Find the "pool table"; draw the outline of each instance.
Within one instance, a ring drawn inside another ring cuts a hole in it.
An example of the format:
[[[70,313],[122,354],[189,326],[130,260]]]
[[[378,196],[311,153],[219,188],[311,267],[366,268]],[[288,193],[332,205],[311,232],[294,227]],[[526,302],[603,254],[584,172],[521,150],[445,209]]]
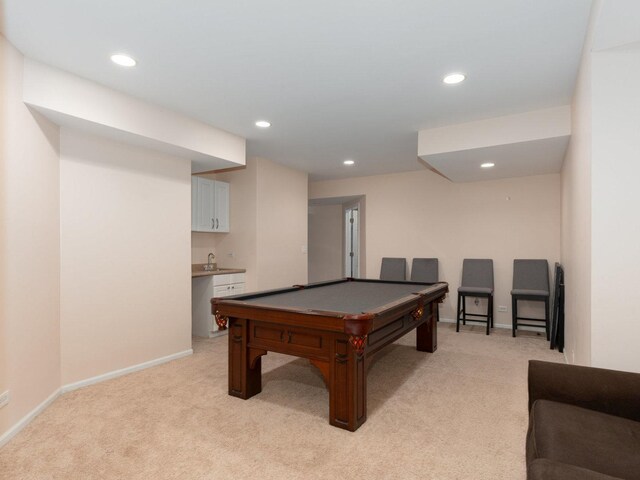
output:
[[[329,391],[329,415],[331,425],[355,432],[367,419],[366,383],[367,369],[372,357],[385,346],[416,328],[417,351],[434,352],[437,346],[436,311],[448,291],[447,283],[432,284],[348,278],[255,293],[212,299],[212,312],[220,329],[229,328],[229,376],[229,394],[245,400],[261,392],[261,357],[270,351],[306,358],[319,370]]]

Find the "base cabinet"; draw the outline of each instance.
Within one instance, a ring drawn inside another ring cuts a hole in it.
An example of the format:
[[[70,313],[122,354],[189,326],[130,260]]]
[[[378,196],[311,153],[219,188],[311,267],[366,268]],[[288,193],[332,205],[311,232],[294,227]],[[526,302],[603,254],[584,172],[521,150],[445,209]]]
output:
[[[245,273],[232,273],[230,274],[225,274],[197,277],[192,277],[192,335],[199,337],[211,338],[216,335],[218,331],[218,327],[211,312],[211,298],[216,297],[225,297],[245,293]]]

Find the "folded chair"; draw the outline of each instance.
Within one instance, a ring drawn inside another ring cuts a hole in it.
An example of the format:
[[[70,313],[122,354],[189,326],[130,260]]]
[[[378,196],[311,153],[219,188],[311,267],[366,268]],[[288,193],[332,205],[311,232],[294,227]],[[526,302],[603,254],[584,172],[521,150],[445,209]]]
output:
[[[550,294],[548,264],[547,260],[534,260],[516,259],[514,261],[512,299],[512,336],[515,337],[518,326],[538,327],[543,328],[544,326],[547,340],[550,340],[549,317],[550,310],[549,305]],[[544,302],[544,318],[519,317],[517,311],[518,300],[524,300]],[[524,320],[537,323],[522,323],[518,320]],[[540,324],[544,321],[544,325]]]
[[[381,265],[380,280],[397,281],[406,281],[406,267],[407,265],[406,258],[397,258],[383,257]]]
[[[456,332],[459,332],[460,320],[465,326],[467,321],[487,323],[486,332],[488,336],[493,325],[493,296],[494,286],[493,263],[492,259],[463,259],[463,265],[462,281],[458,291],[457,311],[456,320]],[[487,298],[487,314],[466,313],[466,296],[474,297],[480,297]],[[480,317],[478,318],[468,318],[470,317]]]

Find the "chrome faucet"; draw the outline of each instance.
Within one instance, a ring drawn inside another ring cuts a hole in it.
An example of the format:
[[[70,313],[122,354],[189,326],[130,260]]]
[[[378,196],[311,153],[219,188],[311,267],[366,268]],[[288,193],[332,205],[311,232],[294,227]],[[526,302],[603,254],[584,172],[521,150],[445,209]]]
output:
[[[213,259],[214,261],[215,255],[213,253],[209,253],[208,256],[208,264],[207,264],[210,269],[211,267],[212,263],[213,265]]]

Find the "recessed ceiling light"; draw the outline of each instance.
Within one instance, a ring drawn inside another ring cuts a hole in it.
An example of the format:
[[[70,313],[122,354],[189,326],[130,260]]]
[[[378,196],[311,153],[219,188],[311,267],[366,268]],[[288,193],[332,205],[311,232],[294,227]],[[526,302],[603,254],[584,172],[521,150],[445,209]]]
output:
[[[443,78],[443,82],[446,84],[456,84],[461,82],[465,79],[465,75],[461,73],[453,73],[448,75]]]
[[[482,168],[491,168],[495,166],[495,164],[490,162],[487,162],[487,163],[480,164]]]
[[[349,165],[348,166],[356,164],[355,163],[355,161],[350,159],[343,161],[344,166],[345,165]]]
[[[114,54],[109,58],[115,63],[121,66],[127,67],[131,67],[135,66],[137,62],[131,57],[127,55],[123,54]]]
[[[258,127],[263,128],[267,128],[271,126],[271,123],[267,121],[261,120],[260,121],[256,121],[255,124]]]

